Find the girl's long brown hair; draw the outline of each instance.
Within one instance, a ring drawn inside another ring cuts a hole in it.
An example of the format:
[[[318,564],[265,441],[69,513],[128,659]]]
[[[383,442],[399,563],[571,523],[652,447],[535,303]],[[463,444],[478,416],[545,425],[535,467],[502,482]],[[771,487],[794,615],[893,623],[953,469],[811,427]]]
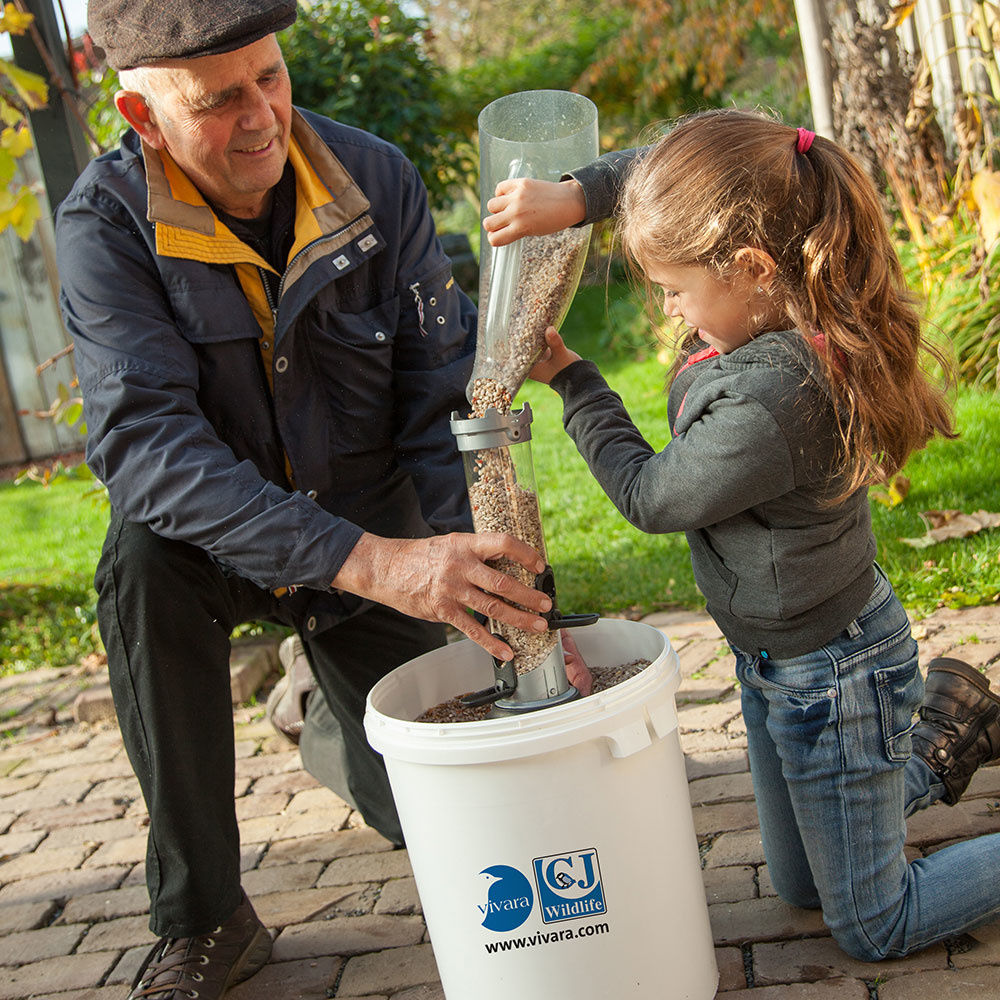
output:
[[[841,475],[832,503],[841,500],[861,486],[889,479],[936,433],[954,438],[951,414],[942,389],[931,382],[922,364],[929,357],[945,372],[951,371],[942,353],[922,338],[920,319],[914,307],[872,183],[847,151],[818,135],[805,153],[796,152],[797,130],[760,113],[718,109],[685,118],[638,160],[625,183],[617,232],[625,254],[635,267],[654,262],[714,268],[724,279],[738,249],[749,247],[767,251],[778,267],[770,291],[784,308],[791,325],[815,348],[833,397],[842,452]]]

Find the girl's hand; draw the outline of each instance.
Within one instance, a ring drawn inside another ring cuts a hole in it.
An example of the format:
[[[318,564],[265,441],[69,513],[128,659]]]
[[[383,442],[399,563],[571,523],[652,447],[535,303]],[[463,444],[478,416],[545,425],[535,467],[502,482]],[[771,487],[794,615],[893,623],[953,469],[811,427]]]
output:
[[[591,694],[593,682],[592,675],[578,649],[569,631],[564,629],[560,631],[567,678],[570,684],[577,688],[581,696],[585,697]]]
[[[490,244],[495,247],[507,245],[526,235],[548,235],[582,222],[585,218],[586,204],[583,189],[575,179],[558,182],[527,178],[518,178],[499,182],[495,196],[486,203],[490,213],[483,222]]]
[[[553,377],[574,361],[581,360],[581,356],[575,352],[567,348],[563,340],[554,327],[549,327],[546,331],[546,341],[547,347],[529,373],[529,378],[549,385]]]

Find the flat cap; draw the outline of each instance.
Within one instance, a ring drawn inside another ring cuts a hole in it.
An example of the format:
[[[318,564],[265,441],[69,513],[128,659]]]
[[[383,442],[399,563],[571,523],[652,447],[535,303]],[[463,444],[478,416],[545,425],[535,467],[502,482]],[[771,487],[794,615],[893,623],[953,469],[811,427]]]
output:
[[[95,45],[103,50],[108,64],[117,71],[174,58],[191,58],[236,50],[288,26],[296,19],[297,0],[89,0],[87,10],[88,30]]]

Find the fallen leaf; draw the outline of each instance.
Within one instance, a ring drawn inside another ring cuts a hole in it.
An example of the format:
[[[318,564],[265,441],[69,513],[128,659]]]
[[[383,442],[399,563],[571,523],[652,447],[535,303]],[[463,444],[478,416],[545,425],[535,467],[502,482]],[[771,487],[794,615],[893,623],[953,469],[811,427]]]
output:
[[[993,513],[982,510],[970,514],[955,510],[933,510],[920,513],[920,517],[928,527],[926,535],[915,538],[901,538],[900,541],[915,548],[924,548],[946,540],[968,537],[985,529],[1000,527],[1000,513]]]
[[[891,508],[897,506],[906,498],[910,489],[910,480],[902,474],[898,474],[888,483],[883,484],[883,488],[875,488],[870,491],[871,498]]]

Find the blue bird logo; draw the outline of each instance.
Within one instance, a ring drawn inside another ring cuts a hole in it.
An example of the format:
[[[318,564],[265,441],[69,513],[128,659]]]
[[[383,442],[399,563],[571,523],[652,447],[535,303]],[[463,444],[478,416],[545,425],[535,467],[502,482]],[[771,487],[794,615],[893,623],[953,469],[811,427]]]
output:
[[[524,874],[513,867],[502,865],[494,865],[483,870],[480,874],[486,876],[488,883],[487,902],[478,906],[483,916],[482,925],[490,930],[500,932],[512,930],[522,925],[527,919],[533,907],[534,895],[530,882]]]

